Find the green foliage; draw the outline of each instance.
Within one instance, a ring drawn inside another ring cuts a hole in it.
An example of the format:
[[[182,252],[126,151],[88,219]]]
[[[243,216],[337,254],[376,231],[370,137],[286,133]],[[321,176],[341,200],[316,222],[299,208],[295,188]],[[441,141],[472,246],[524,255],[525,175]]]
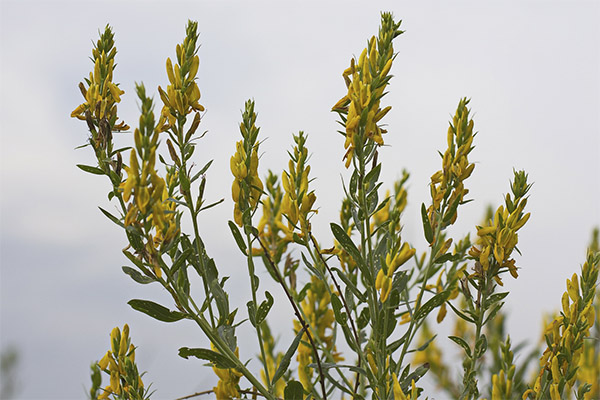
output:
[[[476,239],[451,237],[447,229],[456,222],[462,206],[470,201],[466,184],[476,165],[469,159],[476,134],[467,97],[460,100],[447,132],[447,148],[441,153],[441,168],[430,176],[430,199],[423,200],[420,210],[423,231],[428,247],[421,253],[402,235],[402,214],[406,205],[408,172],[382,198],[382,164],[377,157],[384,149],[385,117],[392,107],[383,104],[391,79],[395,40],[403,33],[391,14],[382,12],[379,32],[342,74],[348,90],[331,109],[338,115],[345,147],[344,166],[352,170],[338,220],[330,223],[332,237],[316,239],[310,222],[319,202],[313,189],[306,133],[294,135],[287,169],[259,178],[259,131],[255,101],[247,100],[239,124],[241,137],[229,162],[232,175],[233,221],[226,222],[232,234],[231,248],[244,254],[251,296],[244,311],[230,309],[229,277],[219,277],[220,270],[208,253],[200,234],[198,216],[224,200],[208,200],[205,190],[210,161],[197,171],[194,153],[203,110],[196,80],[199,64],[197,22],[188,22],[184,41],[176,46],[176,62],[166,59],[167,85],[158,89],[163,108],[156,119],[153,103],[142,83],[135,86],[142,110],[131,148],[113,149],[112,132],[127,130],[125,123],[117,123],[117,105],[124,93],[113,80],[115,51],[112,30],[108,26],[93,50],[94,70],[80,87],[85,100],[71,115],[85,121],[90,132],[89,143],[98,158],[98,166],[77,165],[82,171],[110,178],[109,198],[119,206],[118,216],[101,209],[102,214],[124,230],[129,246],[122,251],[131,264],[122,268],[137,284],[159,283],[173,300],[168,307],[146,300],[129,300],[130,307],[162,322],[194,321],[208,342],[206,348],[179,348],[181,358],[206,360],[220,381],[211,391],[218,399],[260,395],[267,399],[324,399],[342,393],[356,399],[415,399],[422,394],[421,378],[429,374],[451,398],[476,399],[486,391],[492,399],[530,397],[558,399],[576,386],[578,399],[598,395],[598,386],[588,382],[599,354],[597,347],[584,346],[583,341],[595,322],[594,302],[600,256],[592,245],[580,278],[575,274],[568,283],[561,316],[546,330],[549,347],[541,358],[541,372],[531,386],[526,381],[525,372],[534,354],[517,366],[511,341],[504,331],[503,302],[510,292],[500,291],[505,276],[519,277],[512,250],[517,250],[518,232],[530,219],[525,209],[531,184],[525,171],[515,171],[503,204],[476,227]],[[92,367],[92,398],[143,398],[149,395],[142,385],[130,346],[128,333],[112,332],[112,351]],[[453,311],[456,329],[449,339],[463,351],[462,380],[456,381],[441,357],[437,335],[430,331],[429,320],[443,321],[449,309]],[[269,326],[269,313],[276,300],[288,302],[295,339],[278,351]],[[240,359],[235,330],[243,323],[256,333],[259,366]],[[278,293],[261,290],[257,269],[264,268],[280,289]],[[110,374],[110,385],[101,390],[101,370]],[[182,218],[191,220],[191,232],[183,232]],[[122,161],[127,150],[130,162]],[[321,244],[334,242],[330,249]]]

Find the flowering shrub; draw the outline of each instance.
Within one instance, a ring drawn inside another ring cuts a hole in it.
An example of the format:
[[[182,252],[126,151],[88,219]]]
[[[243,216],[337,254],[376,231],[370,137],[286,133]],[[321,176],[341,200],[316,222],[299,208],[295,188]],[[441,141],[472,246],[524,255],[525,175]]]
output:
[[[149,300],[132,299],[128,305],[160,321],[172,323],[185,319],[194,321],[210,343],[210,348],[179,348],[179,356],[207,361],[218,378],[218,386],[196,395],[209,394],[216,398],[317,399],[338,398],[413,399],[426,396],[419,382],[427,373],[450,398],[532,399],[599,398],[600,342],[587,339],[599,336],[597,284],[600,261],[597,231],[580,274],[568,279],[561,311],[543,331],[547,347],[536,364],[538,355],[517,359],[509,334],[505,335],[502,286],[509,275],[517,279],[518,232],[528,222],[527,201],[531,186],[525,171],[515,171],[503,204],[476,226],[476,237],[450,237],[446,229],[457,221],[460,207],[469,201],[467,183],[476,165],[469,159],[476,133],[467,98],[461,99],[447,132],[447,149],[441,154],[441,168],[431,174],[430,199],[421,205],[422,229],[429,247],[418,251],[402,234],[401,218],[406,204],[408,172],[382,196],[378,154],[385,142],[384,118],[391,108],[384,100],[390,83],[395,41],[403,32],[390,13],[382,13],[379,32],[342,74],[348,90],[331,109],[338,115],[346,151],[342,165],[351,171],[338,221],[330,223],[332,238],[318,238],[312,233],[311,218],[318,209],[318,196],[311,187],[311,170],[305,132],[294,135],[287,169],[261,177],[259,171],[260,132],[254,101],[246,101],[239,135],[231,160],[233,212],[228,225],[234,238],[231,242],[245,257],[251,294],[246,310],[231,310],[226,281],[203,243],[197,216],[222,201],[208,203],[204,189],[211,161],[198,170],[192,161],[204,108],[196,81],[199,64],[197,23],[189,21],[184,41],[176,46],[176,59],[166,58],[167,88],[157,87],[162,106],[158,117],[142,83],[135,86],[142,110],[131,148],[114,149],[112,135],[130,128],[118,120],[117,107],[124,93],[114,81],[116,49],[111,28],[107,26],[92,51],[94,70],[80,87],[85,100],[71,115],[88,123],[89,141],[98,161],[96,166],[78,165],[83,171],[108,177],[111,183],[110,197],[120,209],[118,216],[101,209],[105,215],[124,230],[129,245],[122,251],[132,265],[122,270],[139,284],[158,283],[171,295],[172,303],[164,306]],[[127,325],[112,330],[110,350],[92,368],[91,398],[149,399],[136,363]],[[451,313],[456,326],[450,338],[463,352],[462,379],[456,381],[442,358],[433,327]],[[284,348],[277,348],[267,317],[277,297],[289,303],[294,337]],[[250,324],[257,338],[257,360],[248,363],[240,359],[235,329],[241,324]],[[262,292],[256,270],[264,267],[282,290],[278,293]],[[181,218],[191,219],[192,232],[182,230]],[[310,278],[300,283],[297,272],[301,265]],[[190,274],[199,275],[200,288],[190,286]],[[109,384],[102,387],[102,371],[109,376]],[[129,163],[122,161],[128,151]]]

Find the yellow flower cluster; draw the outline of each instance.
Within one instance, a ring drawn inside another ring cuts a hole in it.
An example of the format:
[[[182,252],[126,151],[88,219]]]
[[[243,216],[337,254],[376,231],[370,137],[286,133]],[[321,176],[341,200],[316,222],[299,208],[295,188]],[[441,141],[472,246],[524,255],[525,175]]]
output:
[[[581,276],[574,274],[571,279],[566,282],[567,290],[562,297],[562,313],[551,322],[545,330],[546,341],[548,345],[540,360],[541,369],[535,381],[533,388],[526,391],[523,395],[523,399],[527,399],[531,394],[536,398],[543,394],[543,381],[549,382],[549,392],[552,400],[560,400],[563,393],[569,393],[574,385],[577,378],[577,371],[584,353],[584,339],[590,336],[590,329],[594,326],[596,315],[594,305],[594,299],[600,266],[600,254],[589,252],[587,259],[582,268]]]
[[[262,215],[257,227],[261,241],[269,251],[271,257],[275,264],[278,264],[287,248],[287,244],[292,241],[292,233],[287,226],[283,224],[281,207],[283,195],[277,176],[270,171],[265,182],[267,196],[262,202]],[[263,251],[262,247],[258,248],[253,248],[253,255],[262,255]]]
[[[114,35],[111,28],[108,24],[92,50],[94,69],[89,75],[89,79],[85,79],[87,86],[80,82],[79,86],[80,90],[86,101],[80,105],[71,113],[71,117],[87,121],[93,136],[95,147],[107,148],[106,143],[112,139],[111,132],[128,130],[130,128],[123,122],[117,124],[117,104],[122,100],[120,96],[124,93],[113,80],[113,74],[115,66],[114,60],[117,52],[114,42]]]
[[[150,222],[150,229],[155,228],[158,241],[148,240],[149,251],[153,254],[155,244],[171,241],[179,232],[175,203],[169,199],[167,187],[164,179],[159,176],[155,168],[156,152],[158,146],[159,128],[155,127],[152,100],[147,97],[143,85],[139,85],[135,88],[142,103],[142,113],[140,117],[140,125],[134,132],[135,145],[130,154],[130,165],[123,167],[127,173],[127,179],[121,183],[120,188],[123,193],[123,200],[128,204],[124,225],[128,226],[144,220],[144,225]],[[173,171],[168,177],[170,181],[176,179]],[[155,271],[160,277],[160,270],[155,267]]]
[[[125,323],[122,333],[117,326],[111,331],[111,348],[98,363],[99,368],[106,373],[110,375],[110,384],[104,388],[103,392],[98,396],[98,400],[108,399],[111,394],[116,398],[123,399],[144,399],[144,385],[135,364],[135,347],[131,342],[129,335],[129,327]]]
[[[198,48],[197,41],[198,37],[197,30],[197,22],[189,21],[186,28],[186,36],[182,44],[177,44],[176,49],[177,62],[174,66],[170,58],[167,58],[166,65],[166,69],[169,82],[166,92],[159,86],[158,90],[164,105],[161,113],[161,117],[167,120],[168,124],[164,126],[160,124],[162,132],[169,128],[174,129],[177,137],[182,137],[184,133],[178,131],[177,121],[194,111],[198,112],[204,111],[204,107],[199,103],[200,96],[200,91],[195,81],[199,66],[199,58],[197,54]],[[187,142],[194,132],[191,130],[186,135],[185,141]],[[199,124],[199,115],[197,114],[196,118]],[[191,125],[197,127],[197,123]]]
[[[217,399],[222,400],[227,400],[241,397],[240,396],[239,389],[239,382],[242,374],[233,368],[227,369],[218,368],[213,365],[213,370],[219,378],[219,380],[216,387],[212,387]],[[236,348],[235,354],[239,357],[239,348]],[[212,351],[216,351],[216,349],[211,342]]]
[[[235,204],[234,209],[234,220],[240,227],[245,224],[243,216],[246,211],[249,218],[251,212],[256,210],[263,191],[263,185],[258,175],[258,147],[257,138],[259,130],[255,125],[256,117],[254,110],[254,101],[248,101],[243,115],[243,120],[240,126],[240,130],[243,140],[236,142],[236,153],[230,158],[230,169],[234,177],[232,188],[232,198]]]
[[[501,205],[486,225],[477,227],[479,239],[478,244],[469,249],[469,254],[476,259],[481,267],[476,268],[476,275],[489,271],[499,285],[503,285],[499,274],[507,270],[514,278],[518,277],[515,261],[511,255],[518,242],[517,232],[529,219],[531,213],[523,214],[527,201],[525,196],[531,187],[527,182],[527,175],[522,171],[517,171],[515,175],[511,188],[514,198],[507,194],[505,203],[505,207]]]
[[[406,262],[415,254],[416,250],[407,243],[405,241],[400,248],[400,240],[398,240],[398,244],[386,254],[385,266],[380,269],[377,275],[375,287],[380,293],[380,299],[382,303],[385,303],[391,291],[393,278],[393,275],[397,268]]]
[[[382,134],[387,132],[377,124],[388,113],[391,107],[380,108],[380,100],[385,94],[385,88],[391,78],[389,74],[394,56],[392,40],[403,32],[398,29],[402,21],[395,23],[391,14],[383,12],[381,25],[378,39],[374,36],[369,40],[368,44],[359,57],[358,62],[352,57],[350,66],[342,73],[349,92],[333,106],[332,111],[338,112],[345,127],[345,133],[346,138],[344,146],[347,150],[344,156],[346,169],[350,164],[356,149],[365,145],[369,139],[379,145],[384,145]]]
[[[321,343],[327,353],[332,355],[328,362],[338,362],[344,359],[337,351],[334,340],[333,331],[335,320],[333,309],[330,304],[331,300],[329,292],[333,287],[327,288],[326,283],[314,275],[311,275],[311,286],[301,304],[302,311],[306,322],[311,328],[311,332],[316,343]],[[313,370],[308,365],[315,362],[312,348],[309,343],[308,338],[305,332],[299,345],[297,359],[299,363],[298,372],[299,379],[305,390],[310,391],[313,386],[312,382]],[[294,321],[295,332],[299,332],[301,328],[299,321]]]
[[[429,219],[432,224],[432,229],[435,233],[440,216],[442,229],[456,221],[457,217],[457,206],[463,202],[468,190],[464,186],[464,182],[472,173],[475,165],[468,160],[468,155],[474,148],[472,144],[474,136],[473,130],[474,124],[473,120],[469,118],[468,99],[464,98],[459,101],[457,110],[449,127],[447,137],[448,146],[442,158],[442,169],[432,175],[430,188],[432,203],[428,210]],[[441,213],[445,209],[445,215],[435,215]]]
[[[306,137],[301,130],[298,135],[294,135],[295,146],[292,153],[290,153],[289,170],[282,173],[282,183],[284,190],[283,199],[281,205],[281,211],[286,217],[288,221],[287,227],[282,224],[280,227],[285,231],[292,232],[299,223],[302,234],[306,236],[310,230],[309,214],[317,211],[312,209],[316,199],[315,191],[309,191],[309,181],[310,165],[306,164],[308,156],[308,150],[305,146]]]

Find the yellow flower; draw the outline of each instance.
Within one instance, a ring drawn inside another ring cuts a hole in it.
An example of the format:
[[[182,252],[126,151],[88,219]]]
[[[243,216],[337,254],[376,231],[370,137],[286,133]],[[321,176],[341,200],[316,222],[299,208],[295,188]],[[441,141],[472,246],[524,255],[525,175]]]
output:
[[[236,368],[226,369],[218,368],[213,365],[213,370],[219,378],[217,385],[213,390],[218,400],[221,400],[239,398],[240,395],[239,390],[239,382],[242,374],[235,369]],[[239,356],[239,349],[236,347],[235,355]],[[212,351],[216,351],[216,349],[211,342]]]
[[[384,144],[382,134],[387,132],[377,123],[389,112],[391,106],[380,108],[380,100],[391,77],[389,74],[394,56],[392,40],[403,32],[399,30],[400,22],[395,23],[390,13],[383,13],[381,26],[378,38],[372,37],[358,59],[351,59],[350,66],[343,73],[348,91],[333,107],[332,111],[337,112],[340,116],[345,127],[345,140],[344,147],[346,151],[344,157],[346,169],[348,168],[355,153],[357,146],[364,146],[368,141],[380,146]]]
[[[92,139],[96,146],[101,145],[102,148],[106,148],[108,138],[102,137],[101,130],[101,121],[105,119],[110,125],[110,131],[120,131],[130,129],[122,122],[117,125],[117,105],[124,93],[113,80],[113,73],[115,66],[114,59],[117,51],[114,45],[114,35],[111,27],[107,25],[94,47],[92,52],[94,68],[86,81],[88,88],[81,82],[79,88],[86,101],[74,109],[70,116],[82,120],[88,120],[92,135]]]
[[[163,104],[163,108],[160,114],[169,121],[165,128],[176,125],[178,118],[183,117],[194,112],[199,112],[204,111],[204,107],[198,103],[201,96],[196,81],[196,77],[199,65],[199,58],[197,54],[198,48],[198,43],[197,22],[189,21],[186,27],[186,36],[182,44],[176,45],[177,61],[175,66],[169,57],[166,61],[166,70],[169,83],[166,91],[159,86],[159,94]],[[187,135],[191,137],[195,131],[194,127]],[[184,133],[177,131],[178,136]],[[162,126],[160,130],[165,130]],[[192,125],[197,127],[197,124]]]
[[[316,200],[316,196],[313,191],[309,191],[309,181],[310,165],[305,164],[308,158],[308,149],[305,147],[306,137],[301,130],[298,135],[294,135],[295,146],[291,154],[290,152],[289,169],[282,174],[282,184],[284,191],[281,207],[282,214],[286,216],[288,223],[287,229],[292,233],[299,222],[302,235],[307,236],[310,229],[309,217],[313,213],[318,212],[312,208]]]

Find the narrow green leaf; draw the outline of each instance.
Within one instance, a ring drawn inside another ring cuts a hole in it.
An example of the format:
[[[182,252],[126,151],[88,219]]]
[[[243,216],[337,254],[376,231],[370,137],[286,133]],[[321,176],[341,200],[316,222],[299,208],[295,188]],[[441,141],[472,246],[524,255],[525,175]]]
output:
[[[403,344],[406,339],[407,338],[403,337],[391,343],[387,346],[387,350],[391,353],[390,354],[394,352]]]
[[[165,322],[175,322],[185,318],[185,314],[176,311],[172,311],[167,308],[163,306],[148,300],[132,299],[128,303],[131,307],[136,310],[146,314],[158,320]]]
[[[217,280],[213,279],[209,284],[209,288],[216,302],[218,311],[220,316],[219,321],[223,323],[225,322],[229,314],[229,306],[228,299],[227,295]]]
[[[304,399],[304,390],[302,385],[299,381],[291,380],[287,384],[284,390],[284,400],[300,400]]]
[[[429,369],[429,364],[425,363],[416,369],[403,380],[400,384],[403,392],[408,393],[409,389],[412,385],[413,379],[415,383],[422,377],[426,374]]]
[[[82,170],[89,173],[97,175],[105,175],[105,172],[99,168],[91,166],[80,164],[75,165]]]
[[[442,304],[446,301],[450,294],[450,290],[446,290],[442,292],[435,295],[416,311],[414,318],[417,321],[425,317],[434,309]]]
[[[225,342],[230,350],[235,353],[237,346],[237,339],[235,335],[235,327],[228,325],[221,325],[216,329],[219,335]],[[237,313],[237,309],[230,314],[229,319],[231,321],[233,321],[236,313]]]
[[[351,291],[360,301],[360,302],[364,303],[367,301],[365,296],[362,294],[358,288],[343,271],[337,268],[333,267],[332,271],[338,272],[337,273],[340,278],[346,285]]]
[[[467,356],[467,357],[471,357],[471,350],[469,346],[466,342],[465,340],[460,337],[454,336],[448,336],[448,338],[456,343],[464,349]]]
[[[100,207],[98,207],[103,214],[113,222],[123,228],[125,227],[121,220],[102,208]]]
[[[433,233],[432,229],[431,224],[428,217],[426,208],[424,203],[422,203],[421,212],[424,234],[427,241],[430,245],[433,241]]]
[[[211,160],[197,173],[200,175],[204,174],[206,172],[213,162],[213,160]]]
[[[201,208],[200,208],[199,212],[202,211],[204,211],[217,205],[225,201],[223,200],[225,199],[221,199],[219,200],[214,202]]]
[[[253,300],[251,300],[246,303],[247,307],[249,319],[253,327],[256,327],[256,308],[255,304]]]
[[[452,304],[453,303],[449,302],[447,303],[456,314],[461,318],[466,321],[471,323],[475,323],[475,320],[469,316],[465,314],[452,305]]]
[[[209,361],[215,365],[218,368],[224,369],[235,368],[235,363],[227,358],[227,357],[221,354],[211,350],[202,348],[193,348],[183,347],[179,349],[178,355],[186,359],[190,356]]]
[[[331,303],[334,313],[335,319],[339,324],[344,325],[347,323],[347,315],[346,313],[342,311],[343,305],[341,301],[338,296],[334,293],[332,293],[330,297],[331,301]]]
[[[419,347],[416,351],[421,351],[425,350],[428,346],[437,336],[437,334],[436,334]]]
[[[451,205],[443,217],[442,221],[445,226],[453,217],[456,213],[457,212],[457,208],[461,201],[461,197],[459,195]]]
[[[289,366],[292,357],[295,353],[297,349],[302,337],[304,333],[304,329],[300,329],[300,330],[293,341],[283,357],[272,379],[272,385],[279,380],[287,370]]]
[[[128,229],[132,227],[130,226],[126,228],[126,235],[128,239],[129,242],[134,249],[141,252],[145,250],[144,244],[139,233],[137,233],[132,229]]]
[[[496,293],[490,296],[486,302],[486,308],[488,308],[499,301],[505,298],[509,293],[510,292],[504,292],[500,293]]]
[[[265,293],[266,299],[261,304],[256,312],[256,322],[257,324],[261,324],[265,319],[274,303],[274,300],[271,294],[267,291]]]
[[[370,272],[366,267],[365,263],[358,249],[351,239],[346,233],[342,227],[332,222],[330,225],[332,232],[337,240],[344,249],[356,262],[359,268],[363,274],[367,276],[369,280],[373,280],[372,279]]]
[[[246,243],[245,243],[237,226],[233,221],[228,221],[228,224],[234,238],[239,248],[245,256],[247,254],[247,250]]]
[[[142,269],[146,268],[145,267],[142,261],[136,257],[130,252],[127,250],[123,250],[123,254],[135,265],[139,268]]]
[[[474,353],[477,359],[483,356],[487,349],[487,339],[485,335],[486,334],[481,334],[480,338],[476,341]]]
[[[152,278],[141,274],[139,271],[133,268],[127,266],[123,266],[122,269],[125,274],[129,275],[132,279],[138,283],[143,284],[148,284],[154,282],[156,282]]]
[[[448,261],[455,261],[460,258],[460,254],[453,254],[449,252],[448,252],[436,258],[434,261],[435,264],[442,264]]]
[[[370,318],[369,310],[366,306],[361,312],[357,320],[358,329],[363,329],[368,325]]]
[[[489,321],[493,319],[498,312],[500,310],[504,303],[502,302],[495,304],[492,309],[487,316],[484,321],[484,325]]]
[[[172,273],[174,273],[179,270],[180,267],[184,264],[188,257],[192,252],[193,249],[189,248],[188,248],[182,252],[177,258],[173,264],[171,268]]]

